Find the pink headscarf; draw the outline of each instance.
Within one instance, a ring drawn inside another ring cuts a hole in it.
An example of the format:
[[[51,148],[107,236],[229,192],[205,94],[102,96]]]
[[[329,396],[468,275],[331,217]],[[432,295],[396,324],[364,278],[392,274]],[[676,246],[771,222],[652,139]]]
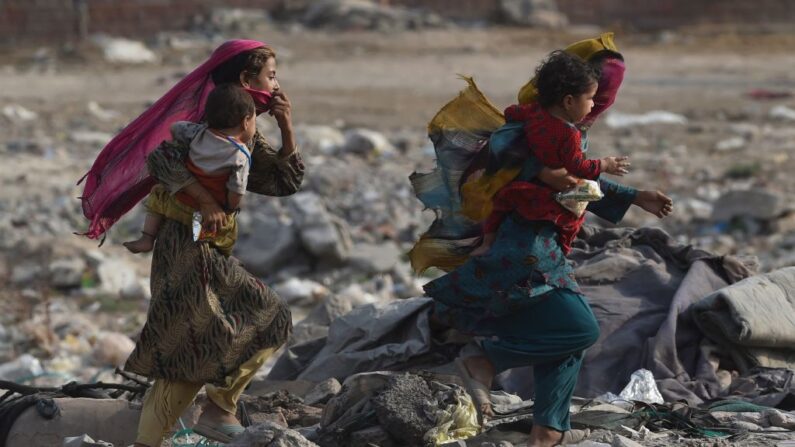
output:
[[[578,127],[588,129],[602,112],[608,109],[615,101],[619,89],[623,81],[625,70],[625,64],[623,60],[614,57],[610,57],[603,61],[596,95],[594,98],[594,105],[590,113],[580,122]]]
[[[147,195],[156,182],[147,172],[145,165],[147,156],[163,141],[170,138],[170,125],[178,121],[198,122],[202,118],[207,96],[214,86],[211,74],[214,69],[242,52],[265,46],[262,42],[251,40],[232,40],[224,43],[213,52],[209,59],[184,78],[148,109],[126,127],[103,148],[89,171],[78,183],[87,180],[81,200],[84,215],[90,220],[89,228],[85,235],[95,240],[104,233],[123,215]]]

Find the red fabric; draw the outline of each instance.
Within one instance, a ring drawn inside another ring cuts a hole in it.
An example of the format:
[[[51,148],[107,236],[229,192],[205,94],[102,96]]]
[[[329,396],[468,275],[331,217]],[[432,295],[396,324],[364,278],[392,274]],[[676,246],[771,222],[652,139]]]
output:
[[[210,175],[197,166],[188,158],[186,166],[196,179],[211,195],[219,205],[223,207],[227,202],[228,190],[226,186],[229,178],[229,174],[214,175]],[[198,203],[192,196],[184,192],[178,192],[175,197],[181,202],[196,210],[200,209]]]
[[[170,138],[170,125],[178,121],[199,122],[202,117],[207,95],[215,87],[210,75],[214,69],[236,55],[266,45],[261,42],[250,40],[232,40],[221,45],[213,53],[209,59],[184,78],[108,143],[100,153],[89,171],[81,180],[87,181],[81,199],[84,216],[91,221],[86,236],[96,239],[104,233],[123,215],[148,194],[155,181],[146,171],[145,164],[148,154],[164,140]]]
[[[526,105],[516,105],[506,108],[505,115],[507,120],[525,122],[525,132],[529,149],[546,167],[554,169],[565,167],[572,175],[593,180],[599,177],[601,163],[597,160],[587,160],[581,150],[581,140],[579,130],[555,117],[535,103]],[[558,229],[560,245],[565,255],[571,251],[571,245],[584,221],[584,217],[578,217],[561,206],[553,197],[555,191],[546,185],[522,181],[513,181],[501,189],[495,196],[493,213],[484,224],[485,233],[495,232],[506,215],[514,210],[527,220],[541,220],[553,222]]]
[[[600,115],[614,103],[620,87],[623,81],[625,70],[625,64],[623,60],[616,58],[608,58],[603,63],[602,67],[596,95],[594,98],[594,106],[589,114],[578,124],[584,128],[589,128]]]

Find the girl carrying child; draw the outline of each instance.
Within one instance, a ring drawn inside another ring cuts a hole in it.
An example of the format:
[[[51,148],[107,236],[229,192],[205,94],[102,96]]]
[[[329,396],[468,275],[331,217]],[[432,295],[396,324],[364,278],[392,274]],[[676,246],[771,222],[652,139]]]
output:
[[[582,217],[562,207],[553,196],[555,190],[536,179],[542,177],[534,160],[542,162],[545,171],[559,171],[563,168],[570,174],[603,182],[602,173],[623,174],[629,165],[624,157],[612,157],[592,161],[585,159],[581,145],[581,129],[574,127],[591,112],[600,76],[579,57],[556,51],[538,70],[533,86],[537,91],[536,102],[508,107],[505,114],[508,122],[503,128],[521,128],[524,146],[511,149],[524,152],[512,179],[498,189],[484,225],[482,243],[465,262],[447,274],[426,284],[424,292],[435,300],[434,316],[436,321],[484,338],[463,348],[457,363],[484,418],[492,414],[488,391],[495,373],[522,366],[534,365],[535,391],[534,422],[529,441],[531,447],[541,447],[578,442],[588,433],[570,429],[569,408],[585,350],[599,338],[599,325],[575,280],[572,267],[565,257],[582,223]],[[631,202],[661,217],[672,211],[672,201],[660,193],[611,185],[610,197],[627,203],[622,212],[613,212],[619,220]]]

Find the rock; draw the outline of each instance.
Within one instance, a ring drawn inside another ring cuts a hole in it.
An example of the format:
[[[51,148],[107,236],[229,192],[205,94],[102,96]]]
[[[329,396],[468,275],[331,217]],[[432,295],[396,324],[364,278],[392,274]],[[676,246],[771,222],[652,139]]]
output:
[[[779,105],[772,108],[769,113],[769,117],[776,119],[790,121],[795,121],[795,109],[790,108],[784,105]]]
[[[117,366],[123,365],[127,358],[132,352],[135,347],[135,343],[127,336],[121,333],[109,332],[104,332],[99,334],[92,353],[92,357],[98,365]]]
[[[303,17],[303,23],[311,27],[322,27],[338,29],[360,29],[381,30],[404,29],[416,29],[424,27],[433,27],[441,25],[443,21],[438,15],[422,11],[382,5],[370,0],[323,0],[311,2]]]
[[[334,264],[344,260],[348,257],[351,245],[349,231],[345,222],[328,212],[322,198],[312,192],[301,192],[290,197],[290,204],[294,209],[299,229],[299,236],[303,246],[307,251],[323,263]]]
[[[557,6],[554,0],[500,0],[500,11],[504,21],[511,24],[526,26],[548,28],[562,28],[568,24],[568,19],[565,15],[558,11]]]
[[[290,221],[279,217],[281,210],[266,207],[262,212],[257,212],[253,217],[250,224],[245,229],[241,228],[241,234],[234,253],[251,273],[258,276],[265,276],[272,274],[276,265],[289,264],[299,251],[299,241],[295,228]]]
[[[380,425],[402,445],[423,445],[423,435],[434,426],[434,421],[430,420],[426,414],[434,414],[433,411],[425,413],[429,406],[435,405],[432,393],[425,380],[418,376],[410,374],[401,374],[390,378],[387,387],[372,400],[373,405]]]
[[[15,123],[21,123],[34,120],[38,118],[38,114],[18,104],[8,104],[2,108],[2,113],[6,118]]]
[[[360,155],[384,155],[394,153],[396,149],[394,147],[384,135],[379,132],[367,129],[352,129],[345,133],[346,140],[343,149],[344,152]]]
[[[338,380],[334,378],[331,378],[317,384],[304,398],[304,402],[308,405],[312,405],[313,406],[326,403],[330,399],[340,392],[342,387]]]
[[[42,374],[43,370],[41,363],[38,359],[29,354],[23,354],[14,360],[0,365],[0,380],[15,381],[25,378],[30,378]]]
[[[277,284],[273,286],[274,291],[289,304],[305,306],[314,304],[322,300],[328,296],[331,292],[325,286],[313,281],[304,279],[300,279],[293,277],[284,282]]]
[[[764,220],[769,220],[777,217],[783,213],[786,205],[783,197],[779,194],[772,191],[757,189],[751,190],[736,190],[730,191],[721,196],[714,204],[714,210],[712,214],[711,219],[715,221],[727,221],[737,217],[749,217]]]
[[[321,418],[323,409],[307,405],[298,397],[285,390],[280,390],[265,395],[257,396],[252,396],[247,394],[241,395],[241,401],[245,404],[247,412],[251,415],[259,413],[268,414],[281,413],[289,426],[300,426],[304,427],[313,425],[319,422]]]
[[[623,436],[615,434],[613,438],[611,445],[611,447],[642,447],[642,445],[638,443]]]
[[[52,262],[49,266],[50,283],[53,287],[64,288],[80,287],[82,282],[83,275],[86,268],[86,262],[81,258],[76,258],[59,259]]]
[[[349,260],[350,264],[357,269],[371,274],[388,272],[395,268],[403,252],[394,242],[388,242],[383,244],[378,244],[360,243],[353,246]]]
[[[41,277],[42,269],[39,265],[29,263],[25,263],[12,267],[10,279],[11,283],[18,285],[30,286]]]
[[[350,447],[368,447],[372,446],[387,447],[396,447],[398,446],[390,435],[380,426],[375,426],[352,432],[349,439]]]
[[[739,137],[733,137],[719,141],[715,146],[715,150],[723,152],[732,151],[736,151],[743,150],[746,146],[746,142],[745,138],[737,136]]]
[[[317,154],[330,155],[336,153],[338,149],[344,146],[346,139],[342,132],[335,128],[327,126],[298,125],[295,130],[295,136],[297,145],[307,154]]]
[[[120,298],[128,300],[147,300],[151,299],[150,278],[141,278],[128,284],[120,290]]]
[[[122,290],[128,287],[135,287],[138,280],[137,275],[133,267],[121,260],[115,259],[106,259],[100,263],[97,269],[97,275],[99,279],[101,290],[107,293],[114,294],[120,294]]]
[[[120,117],[120,113],[118,111],[106,109],[102,108],[96,101],[90,101],[87,105],[88,111],[95,117],[101,121],[105,122],[112,121]]]
[[[111,134],[103,132],[79,130],[70,133],[69,138],[72,142],[92,145],[103,146],[109,142],[113,137]]]
[[[80,435],[82,436],[66,437],[63,440],[63,447],[113,447],[113,444],[104,441],[98,440],[96,441],[87,434]]]
[[[111,37],[102,35],[98,35],[93,37],[92,41],[102,49],[106,61],[113,63],[119,63],[136,64],[156,62],[158,58],[155,53],[148,49],[142,42],[121,38]]]
[[[282,427],[275,423],[271,422],[265,422],[254,425],[248,427],[245,432],[234,438],[233,442],[226,444],[231,447],[317,447],[317,444],[310,441],[305,438],[297,431]]]

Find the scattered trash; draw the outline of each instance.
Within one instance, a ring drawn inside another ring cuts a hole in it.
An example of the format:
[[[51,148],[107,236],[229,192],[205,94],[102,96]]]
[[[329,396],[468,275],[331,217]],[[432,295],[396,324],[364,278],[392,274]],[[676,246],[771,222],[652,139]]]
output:
[[[750,98],[757,100],[772,100],[785,99],[789,98],[793,96],[791,92],[788,91],[778,90],[758,89],[754,89],[747,92],[746,95]]]
[[[92,115],[97,118],[101,121],[111,121],[119,118],[121,115],[119,112],[102,108],[96,101],[91,101],[87,104],[87,108]]]
[[[660,404],[664,402],[655,382],[653,375],[649,370],[641,369],[632,374],[629,382],[619,395],[623,399],[633,401],[639,401],[649,403],[656,403]]]
[[[80,435],[82,436],[68,437],[64,438],[63,443],[63,447],[114,447],[113,444],[103,441],[99,440],[95,441],[87,434]]]

